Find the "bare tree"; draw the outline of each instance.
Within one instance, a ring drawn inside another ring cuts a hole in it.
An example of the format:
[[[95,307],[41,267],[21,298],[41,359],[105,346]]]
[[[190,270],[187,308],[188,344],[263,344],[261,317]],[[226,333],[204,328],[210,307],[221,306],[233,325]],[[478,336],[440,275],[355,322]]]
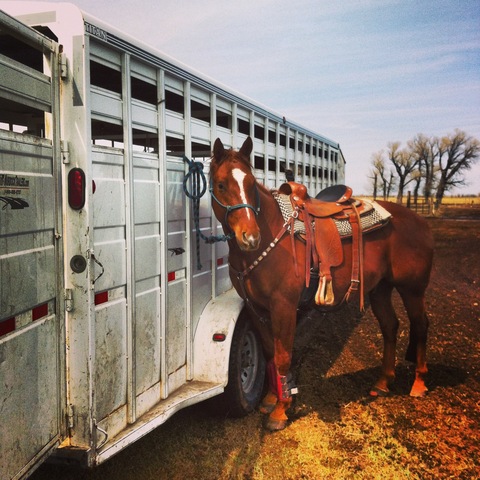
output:
[[[387,201],[390,196],[391,192],[395,187],[395,179],[394,174],[391,170],[390,173],[390,177],[387,183],[386,196]]]
[[[464,174],[465,170],[469,170],[478,159],[480,155],[480,142],[475,138],[458,129],[452,134],[444,137],[437,141],[438,155],[438,167],[439,177],[438,184],[435,196],[435,208],[438,209],[442,202],[444,196],[447,191],[454,187],[466,184]]]
[[[386,170],[385,161],[383,155],[383,151],[380,151],[372,155],[372,163],[373,167],[372,172],[372,177],[370,177],[374,179],[374,198],[377,194],[377,188],[381,189],[383,193],[383,199],[387,200],[391,189],[393,184],[392,182],[393,176],[391,172]]]
[[[393,142],[388,144],[388,158],[393,165],[397,174],[398,181],[397,198],[397,203],[402,203],[403,196],[405,187],[412,181],[411,173],[414,171],[419,161],[418,158],[409,148],[401,150],[400,147],[400,142]]]
[[[426,203],[428,203],[433,194],[433,190],[435,183],[435,164],[438,156],[437,139],[435,138],[429,138],[422,134],[417,134],[412,140],[408,142],[408,147],[412,152],[414,156],[418,159],[417,172],[412,174],[415,184],[414,194],[418,196],[421,181],[424,181],[423,191]]]

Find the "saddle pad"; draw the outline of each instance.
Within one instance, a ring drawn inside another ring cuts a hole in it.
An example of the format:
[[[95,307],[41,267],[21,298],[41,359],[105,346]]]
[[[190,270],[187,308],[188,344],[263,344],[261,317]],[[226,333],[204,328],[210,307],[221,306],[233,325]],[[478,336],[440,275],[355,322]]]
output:
[[[273,191],[272,194],[275,199],[279,205],[281,212],[285,222],[286,222],[292,217],[293,213],[293,207],[289,195],[279,193],[278,191]],[[304,222],[303,222],[297,218],[294,223],[294,233],[304,234],[306,233],[304,225]],[[312,227],[313,229],[313,222]]]
[[[390,213],[376,202],[363,199],[362,202],[370,204],[373,208],[366,212],[360,215],[360,221],[363,233],[366,233],[382,226],[388,221],[391,216]],[[293,207],[289,195],[281,194],[276,191],[272,193],[278,204],[285,222],[289,220],[293,213]],[[348,218],[342,219],[337,219],[333,218],[339,234],[342,238],[351,236],[352,234],[351,226]],[[303,235],[306,233],[304,223],[297,219],[294,223],[294,232]],[[312,229],[314,229],[314,225],[312,222]]]
[[[364,199],[361,199],[362,202],[370,205],[374,208],[360,215],[360,221],[362,232],[367,233],[370,231],[381,227],[388,222],[391,215],[388,211],[376,202]],[[352,235],[352,231],[350,223],[348,219],[337,219],[333,218],[341,237],[347,237]]]

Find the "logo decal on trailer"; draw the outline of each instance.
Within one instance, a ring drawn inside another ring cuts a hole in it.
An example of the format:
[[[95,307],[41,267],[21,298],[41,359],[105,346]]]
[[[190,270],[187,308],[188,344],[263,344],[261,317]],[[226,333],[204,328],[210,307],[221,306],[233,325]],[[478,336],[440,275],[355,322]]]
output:
[[[27,201],[21,198],[16,196],[21,194],[29,189],[30,180],[28,178],[4,174],[0,174],[0,201],[4,202],[3,209],[5,209],[10,205],[11,209],[22,209],[28,207],[29,205]]]

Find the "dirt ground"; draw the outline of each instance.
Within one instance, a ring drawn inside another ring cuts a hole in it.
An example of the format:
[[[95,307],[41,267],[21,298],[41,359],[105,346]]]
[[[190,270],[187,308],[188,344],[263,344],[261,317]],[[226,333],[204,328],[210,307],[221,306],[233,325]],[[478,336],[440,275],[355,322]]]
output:
[[[480,477],[480,288],[480,208],[452,208],[444,211],[442,217],[429,219],[436,241],[435,263],[427,299],[430,320],[428,394],[424,399],[407,396],[414,374],[413,366],[403,361],[408,335],[408,322],[396,298],[401,326],[399,334],[397,379],[391,396],[371,401],[367,394],[379,371],[382,341],[377,323],[369,309],[363,317],[348,309],[327,315],[315,313],[299,321],[293,364],[299,389],[289,426],[281,432],[272,434],[264,432],[261,413],[254,413],[243,419],[219,418],[211,415],[204,405],[197,405],[179,413],[162,426],[100,467],[88,472],[46,464],[31,477],[35,480],[183,479],[187,478],[204,479],[345,479],[472,479]]]

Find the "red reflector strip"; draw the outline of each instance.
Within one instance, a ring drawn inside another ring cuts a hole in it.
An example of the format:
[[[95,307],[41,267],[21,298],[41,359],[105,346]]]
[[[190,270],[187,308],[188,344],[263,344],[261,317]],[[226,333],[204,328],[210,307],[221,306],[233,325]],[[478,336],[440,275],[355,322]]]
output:
[[[48,315],[48,303],[44,303],[46,304],[40,305],[38,306],[33,309],[32,310],[32,321],[35,321],[43,317]]]
[[[217,266],[220,266],[224,264],[224,259],[225,258],[221,257],[217,259]]]
[[[103,304],[104,303],[108,302],[108,291],[104,291],[106,292],[97,293],[95,296],[95,305]]]
[[[169,282],[175,280],[176,276],[175,272],[169,272],[167,278]]]
[[[1,322],[0,323],[0,336],[6,335],[7,334],[15,330],[16,326],[15,321],[15,317],[11,317],[11,318],[5,320]]]
[[[214,333],[213,336],[213,341],[217,342],[221,342],[225,341],[226,337],[226,335],[222,333]]]

